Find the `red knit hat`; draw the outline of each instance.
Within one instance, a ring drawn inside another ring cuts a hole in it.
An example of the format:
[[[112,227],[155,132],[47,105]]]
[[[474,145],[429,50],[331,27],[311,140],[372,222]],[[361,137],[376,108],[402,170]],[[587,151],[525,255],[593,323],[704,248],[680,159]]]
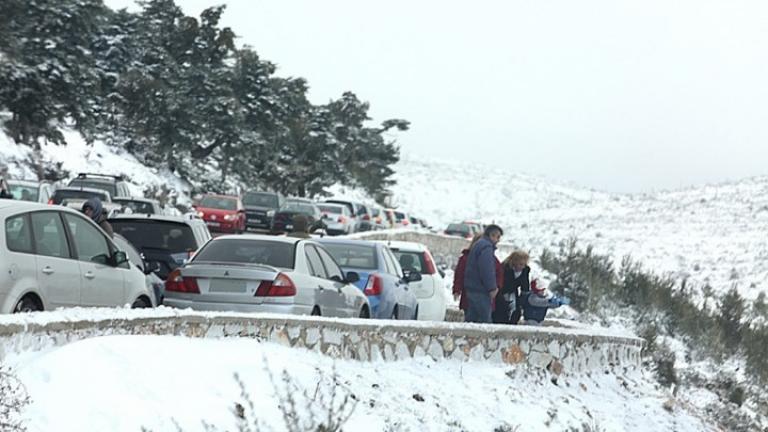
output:
[[[535,292],[535,293],[539,294],[546,290],[546,288],[543,283],[540,283],[538,279],[534,278],[535,279],[531,280],[530,285],[531,291]]]

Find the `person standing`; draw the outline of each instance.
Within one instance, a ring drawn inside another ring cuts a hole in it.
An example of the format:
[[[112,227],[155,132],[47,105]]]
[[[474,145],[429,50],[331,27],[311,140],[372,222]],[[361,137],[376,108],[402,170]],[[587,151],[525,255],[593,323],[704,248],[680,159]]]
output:
[[[99,198],[94,197],[87,200],[82,207],[82,212],[92,220],[106,233],[112,238],[114,235],[111,225],[107,220],[107,217],[104,213],[102,204]]]
[[[530,289],[529,276],[530,278],[529,255],[527,252],[520,250],[515,250],[502,263],[504,277],[502,288],[496,298],[496,307],[493,314],[493,323],[517,324],[520,318],[522,310],[521,296],[526,295]]]
[[[10,189],[7,182],[4,178],[0,178],[0,199],[14,199],[13,195],[10,193]]]
[[[464,279],[464,288],[467,299],[467,307],[465,311],[465,322],[492,323],[493,300],[498,293],[496,265],[497,261],[495,254],[496,245],[500,240],[504,231],[497,225],[489,225],[485,230],[482,238],[478,240],[468,253]]]
[[[454,277],[452,290],[454,299],[459,301],[459,307],[463,312],[467,307],[467,299],[464,288],[464,279],[466,271],[467,256],[474,245],[482,238],[482,234],[478,233],[473,238],[468,247],[461,251],[461,255],[454,270]]]

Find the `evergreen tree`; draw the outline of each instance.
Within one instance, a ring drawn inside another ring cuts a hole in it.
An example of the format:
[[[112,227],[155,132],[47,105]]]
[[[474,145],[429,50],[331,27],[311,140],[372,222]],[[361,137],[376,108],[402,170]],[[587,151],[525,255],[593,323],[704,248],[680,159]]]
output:
[[[716,322],[721,330],[722,339],[722,343],[725,348],[731,352],[735,351],[741,343],[742,335],[742,327],[741,320],[746,309],[745,301],[740,295],[734,285],[721,299],[720,302],[719,312],[716,316]]]

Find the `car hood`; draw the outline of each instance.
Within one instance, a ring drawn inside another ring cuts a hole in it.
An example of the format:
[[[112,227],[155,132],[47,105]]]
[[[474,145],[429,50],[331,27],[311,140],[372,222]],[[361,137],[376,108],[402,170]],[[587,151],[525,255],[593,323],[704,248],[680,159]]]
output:
[[[227,215],[236,214],[239,212],[236,210],[228,210],[212,208],[197,207],[197,212],[202,212],[207,215],[213,215],[222,216]]]

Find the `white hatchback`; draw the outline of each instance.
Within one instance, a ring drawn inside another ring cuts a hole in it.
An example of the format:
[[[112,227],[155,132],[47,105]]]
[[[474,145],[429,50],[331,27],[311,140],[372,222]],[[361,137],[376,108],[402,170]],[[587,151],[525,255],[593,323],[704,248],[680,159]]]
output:
[[[387,245],[397,258],[403,271],[416,271],[422,275],[421,281],[409,282],[409,287],[416,296],[419,304],[418,320],[445,321],[447,297],[443,279],[439,273],[432,255],[426,246],[420,243],[400,241],[381,241]]]
[[[129,304],[135,307],[150,307],[154,305],[152,293],[147,289],[143,272],[129,262],[126,256],[97,225],[77,211],[64,207],[10,200],[0,200],[0,285],[0,313],[6,313],[51,310],[60,307],[85,306],[120,306]]]

